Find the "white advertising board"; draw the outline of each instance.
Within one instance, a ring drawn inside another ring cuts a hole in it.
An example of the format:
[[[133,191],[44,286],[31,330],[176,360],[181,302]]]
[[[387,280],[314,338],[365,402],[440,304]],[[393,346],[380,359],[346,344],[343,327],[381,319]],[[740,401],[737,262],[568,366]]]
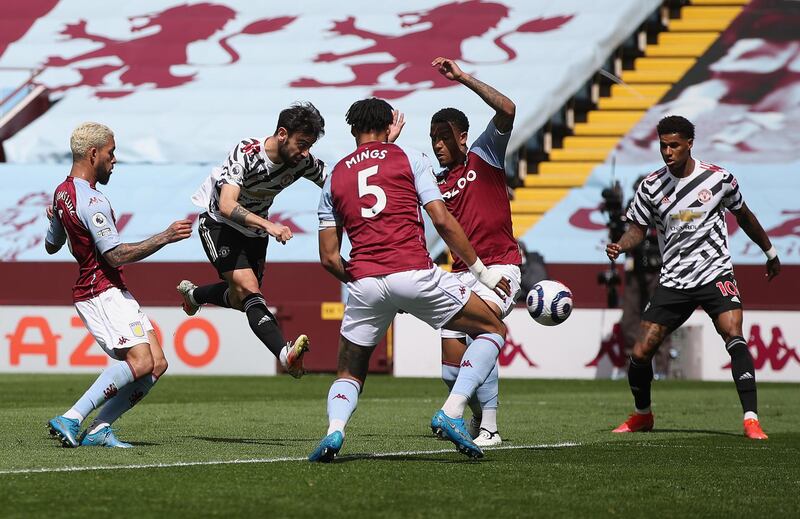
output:
[[[505,321],[508,327],[507,339],[499,358],[501,378],[572,378],[587,379],[625,376],[625,356],[617,323],[621,314],[621,310],[575,310],[569,320],[559,326],[547,327],[539,325],[532,320],[524,309],[515,309]],[[744,311],[743,333],[750,346],[759,380],[800,382],[800,312]],[[438,332],[412,316],[404,314],[398,316],[394,323],[394,375],[406,377],[439,377],[441,370],[439,339]],[[700,366],[684,366],[685,377],[695,376],[705,380],[731,380],[728,355],[708,316],[699,310],[684,325],[699,331],[698,351],[686,352],[686,358],[698,359]]]
[[[275,375],[276,360],[251,332],[244,314],[226,309],[205,308],[197,315],[188,318],[179,308],[153,307],[144,309],[157,331],[169,363],[168,374],[239,375]],[[115,361],[109,358],[89,334],[72,306],[0,306],[0,373],[65,373],[98,372]]]

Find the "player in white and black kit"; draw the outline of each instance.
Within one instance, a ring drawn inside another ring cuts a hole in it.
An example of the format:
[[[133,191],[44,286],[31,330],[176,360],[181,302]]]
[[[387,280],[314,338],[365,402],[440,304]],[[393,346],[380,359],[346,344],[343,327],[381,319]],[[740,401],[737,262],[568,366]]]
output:
[[[628,378],[635,401],[635,413],[612,432],[621,433],[652,430],[654,423],[650,397],[653,374],[651,359],[667,335],[682,325],[699,305],[711,317],[731,357],[731,370],[743,409],[745,436],[754,439],[767,439],[758,422],[755,372],[753,360],[742,332],[742,306],[727,245],[725,210],[731,211],[748,237],[764,251],[766,256],[766,275],[769,281],[781,271],[776,251],[756,217],[745,204],[734,176],[721,167],[696,160],[691,156],[695,128],[689,120],[679,116],[670,116],[661,120],[657,127],[662,157],[666,166],[642,180],[627,214],[630,225],[618,242],[609,244],[606,249],[609,258],[614,261],[620,253],[630,251],[643,240],[649,223],[656,225],[663,262],[659,283],[642,316],[641,330],[630,359]]]
[[[304,177],[322,187],[324,164],[309,153],[310,148],[324,132],[324,120],[318,110],[310,103],[298,103],[280,112],[275,134],[262,140],[251,138],[241,141],[231,152],[222,166],[214,169],[192,198],[193,202],[205,210],[199,217],[199,232],[204,250],[223,282],[199,287],[185,279],[176,287],[183,298],[183,308],[188,315],[194,315],[201,305],[208,303],[244,311],[253,332],[270,350],[293,377],[299,378],[303,373],[302,357],[308,349],[308,338],[302,334],[292,343],[287,343],[260,290],[269,235],[284,245],[293,236],[288,227],[268,220],[270,208],[275,197],[294,182]]]

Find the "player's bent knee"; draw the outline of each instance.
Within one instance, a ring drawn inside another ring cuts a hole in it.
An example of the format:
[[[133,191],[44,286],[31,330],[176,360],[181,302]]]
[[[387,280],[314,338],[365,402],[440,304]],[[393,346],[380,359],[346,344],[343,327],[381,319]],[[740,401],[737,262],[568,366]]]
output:
[[[154,361],[154,366],[152,372],[157,378],[161,377],[168,369],[168,363],[165,358],[161,358]]]
[[[634,361],[639,362],[646,362],[650,360],[654,354],[656,348],[651,348],[646,344],[642,342],[638,342],[634,344],[633,349],[631,353],[631,357]]]
[[[148,343],[141,343],[131,348],[126,354],[125,359],[133,370],[135,378],[140,378],[148,374],[153,373],[155,362]]]

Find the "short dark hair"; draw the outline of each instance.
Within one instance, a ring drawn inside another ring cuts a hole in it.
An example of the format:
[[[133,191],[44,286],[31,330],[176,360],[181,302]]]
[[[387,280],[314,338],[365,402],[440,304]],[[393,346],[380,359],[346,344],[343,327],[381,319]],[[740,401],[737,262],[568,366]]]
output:
[[[657,133],[660,137],[662,135],[676,133],[688,140],[694,139],[695,133],[695,127],[689,120],[681,116],[674,115],[662,118],[657,125]]]
[[[313,135],[316,140],[324,133],[324,127],[325,123],[324,119],[316,107],[311,102],[297,102],[280,112],[275,132],[277,134],[279,127],[285,128],[290,135],[298,132]]]
[[[469,122],[467,116],[461,111],[455,108],[443,108],[435,113],[432,117],[431,124],[440,123],[447,123],[451,124],[460,131],[464,132],[468,132],[469,128]]]
[[[357,101],[351,105],[346,114],[346,122],[358,133],[366,133],[383,131],[391,125],[393,120],[392,107],[389,103],[382,99],[374,97]]]

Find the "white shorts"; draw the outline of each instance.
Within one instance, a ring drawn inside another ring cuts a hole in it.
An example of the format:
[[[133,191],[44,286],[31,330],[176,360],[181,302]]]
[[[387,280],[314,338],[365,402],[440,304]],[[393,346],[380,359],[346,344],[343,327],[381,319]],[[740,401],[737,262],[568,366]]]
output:
[[[341,335],[352,343],[362,346],[373,346],[381,339],[399,310],[413,315],[437,330],[454,317],[468,301],[472,290],[455,276],[436,267],[426,270],[415,270],[374,277],[363,278],[347,284],[349,294],[341,327]]]
[[[511,288],[511,296],[501,296],[480,282],[468,271],[459,272],[454,274],[462,283],[470,287],[473,292],[485,301],[493,303],[499,307],[502,313],[501,319],[504,319],[511,311],[514,307],[514,304],[520,290],[521,278],[521,273],[519,267],[515,265],[492,265],[487,268],[492,271],[498,271],[505,277],[510,280]],[[465,338],[466,334],[463,332],[450,330],[442,328],[441,333],[441,338]]]
[[[120,350],[125,350],[142,343],[149,343],[147,332],[154,329],[147,317],[141,311],[137,302],[128,291],[122,291],[117,288],[110,288],[92,299],[76,302],[75,307],[82,321],[104,351],[112,358],[118,360],[124,360],[124,356],[119,356]]]

